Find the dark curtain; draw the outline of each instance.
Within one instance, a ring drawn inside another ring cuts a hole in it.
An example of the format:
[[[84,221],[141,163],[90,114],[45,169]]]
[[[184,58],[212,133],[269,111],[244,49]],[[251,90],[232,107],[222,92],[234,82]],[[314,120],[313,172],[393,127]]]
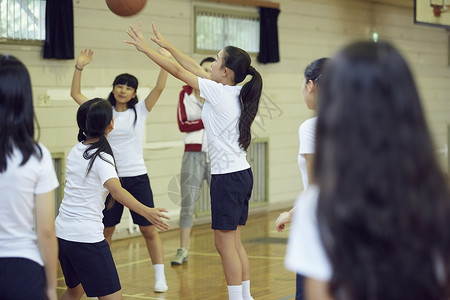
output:
[[[258,61],[261,63],[274,63],[280,61],[279,54],[278,33],[277,24],[277,20],[280,10],[275,8],[271,8],[259,7],[260,19],[260,49],[258,57]]]
[[[44,58],[65,59],[74,59],[74,45],[73,4],[72,0],[46,0],[46,37],[43,52]]]

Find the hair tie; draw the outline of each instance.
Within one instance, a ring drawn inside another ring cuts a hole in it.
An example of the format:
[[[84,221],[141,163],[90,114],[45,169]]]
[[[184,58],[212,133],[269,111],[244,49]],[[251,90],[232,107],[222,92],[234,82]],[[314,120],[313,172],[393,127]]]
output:
[[[83,130],[80,127],[77,138],[79,142],[81,142],[85,140],[86,140],[86,136]]]
[[[249,66],[248,70],[248,74],[249,74],[253,76],[256,70],[255,69],[253,66]]]

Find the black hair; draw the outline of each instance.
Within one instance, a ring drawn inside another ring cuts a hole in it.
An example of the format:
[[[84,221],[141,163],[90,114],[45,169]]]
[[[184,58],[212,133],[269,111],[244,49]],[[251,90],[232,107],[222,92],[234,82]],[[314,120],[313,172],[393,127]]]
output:
[[[317,59],[316,59],[307,66],[304,71],[304,76],[306,83],[310,80],[317,84],[319,84],[320,80],[319,80],[322,76],[326,64],[329,60],[329,58],[325,57]]]
[[[84,141],[88,138],[98,138],[99,140],[89,145],[89,146],[82,155],[86,160],[90,160],[86,174],[89,173],[96,158],[99,157],[103,160],[110,163],[115,166],[115,164],[102,157],[101,153],[103,152],[109,154],[114,158],[113,152],[109,143],[105,136],[106,129],[112,120],[112,108],[110,103],[100,98],[94,98],[83,103],[79,108],[77,114],[77,123],[79,128],[78,139],[80,142]]]
[[[211,57],[207,57],[205,58],[200,62],[200,66],[201,66],[206,62],[211,62],[211,63],[215,61],[215,58]]]
[[[223,66],[228,68],[234,72],[234,83],[237,84],[243,81],[248,74],[252,76],[251,80],[243,85],[239,96],[241,104],[241,114],[239,120],[239,131],[240,135],[238,140],[241,148],[246,151],[250,145],[251,139],[251,132],[250,127],[256,116],[258,110],[263,84],[261,75],[251,64],[251,59],[247,52],[242,49],[232,46],[224,47]]]
[[[112,84],[113,88],[117,85],[121,84],[122,85],[126,85],[131,87],[135,89],[135,92],[137,92],[138,86],[138,79],[134,76],[130,74],[126,73],[124,73],[117,76],[116,77]],[[135,116],[134,123],[135,126],[137,119],[137,113],[135,107],[135,106],[138,102],[138,101],[137,93],[134,98],[133,98],[128,102],[127,103],[127,108],[132,108],[134,112]],[[113,91],[111,91],[107,99],[111,104],[114,107],[116,104],[116,100],[114,96]]]
[[[417,300],[426,300],[448,299],[450,295],[450,235],[447,230],[450,226],[450,196],[447,182],[435,158],[435,152],[413,77],[407,64],[398,51],[387,42],[356,42],[346,47],[328,64],[319,93],[315,167],[315,181],[320,189],[317,216],[320,235],[333,270],[329,286],[331,296],[337,300],[396,300],[400,299]]]
[[[34,137],[34,121],[36,121],[36,125],[39,130],[33,107],[33,100],[31,82],[28,70],[23,63],[13,56],[0,54],[0,172],[4,172],[7,168],[7,159],[12,155],[15,147],[21,152],[22,156],[21,166],[25,164],[33,154],[40,160],[42,157],[42,151]]]

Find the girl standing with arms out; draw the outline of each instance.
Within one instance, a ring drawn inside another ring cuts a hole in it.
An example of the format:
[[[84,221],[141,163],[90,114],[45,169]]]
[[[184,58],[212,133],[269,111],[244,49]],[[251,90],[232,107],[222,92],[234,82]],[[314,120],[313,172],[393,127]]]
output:
[[[315,137],[317,117],[313,117],[303,122],[299,128],[299,146],[298,163],[301,174],[303,186],[303,190],[306,190],[309,184],[313,179],[313,165],[315,153]],[[328,61],[328,58],[320,58],[310,63],[306,68],[304,72],[304,80],[302,86],[302,93],[308,109],[312,110],[316,110],[317,104],[317,98],[320,81],[324,71],[326,62]],[[277,231],[282,232],[287,224],[291,223],[294,211],[292,208],[290,211],[281,213],[277,219],[275,224]],[[300,300],[304,299],[303,292],[303,283],[302,276],[298,274],[296,276],[296,300]]]
[[[143,156],[143,137],[147,117],[163,91],[167,78],[167,71],[161,70],[156,84],[144,101],[139,102],[136,93],[138,86],[137,78],[129,74],[121,74],[116,77],[113,83],[113,89],[107,99],[112,104],[115,129],[107,137],[115,156],[117,169],[124,188],[143,204],[150,207],[154,207],[154,200]],[[145,240],[148,252],[154,266],[155,274],[154,292],[166,292],[168,288],[165,280],[163,246],[156,228],[147,220],[135,212],[131,211],[133,222],[138,225]],[[80,105],[88,100],[81,92],[81,76],[83,68],[90,63],[93,57],[93,50],[85,49],[79,55],[75,68],[71,89],[71,96]],[[104,236],[110,245],[116,225],[120,222],[124,207],[121,203],[115,202],[112,208],[103,210],[104,217],[103,222],[105,227]],[[162,53],[170,58],[170,53],[162,49]],[[108,195],[106,202],[107,207],[112,195]]]
[[[0,201],[0,289],[1,299],[19,299],[56,300],[57,246],[54,222],[54,190],[59,184],[54,170],[50,153],[45,146],[36,142],[34,138],[34,117],[32,90],[30,77],[27,69],[19,60],[12,56],[0,54],[0,189],[2,194]]]
[[[111,104],[103,99],[97,98],[82,103],[77,113],[77,121],[79,129],[78,138],[79,143],[74,146],[67,157],[65,194],[55,223],[59,246],[59,258],[67,288],[61,299],[65,300],[80,299],[85,292],[88,297],[97,297],[102,300],[111,300],[122,299],[121,288],[117,272],[109,246],[103,234],[102,211],[105,207],[104,200],[108,191],[114,199],[148,220],[162,231],[170,227],[162,218],[169,218],[161,212],[168,212],[164,209],[152,208],[144,205],[138,201],[127,191],[122,187],[117,174],[113,152],[106,138],[113,128],[114,124]]]
[[[246,151],[250,144],[251,138],[250,127],[257,113],[262,87],[262,79],[260,75],[251,65],[251,60],[249,56],[244,50],[231,46],[226,47],[219,52],[216,59],[211,66],[211,74],[207,73],[199,64],[176,49],[158,32],[153,23],[153,29],[155,36],[152,40],[169,51],[179,64],[159,54],[147,45],[140,27],[136,29],[132,26],[128,33],[132,40],[127,42],[145,54],[162,68],[195,89],[200,90],[200,96],[205,99],[201,117],[207,134],[212,176],[210,189],[211,195],[212,224],[216,249],[220,255],[224,272],[228,287],[229,299],[253,299],[250,292],[250,284],[249,263],[247,255],[241,240],[241,226],[245,225],[248,215],[248,203],[251,195],[253,184],[253,178],[250,166],[246,159]],[[236,85],[244,80],[248,74],[252,79],[241,87]]]

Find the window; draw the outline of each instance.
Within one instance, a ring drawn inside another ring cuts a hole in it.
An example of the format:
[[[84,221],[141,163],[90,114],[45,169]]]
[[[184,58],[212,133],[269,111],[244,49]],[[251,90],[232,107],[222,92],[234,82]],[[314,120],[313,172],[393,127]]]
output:
[[[207,53],[221,51],[225,46],[232,45],[241,48],[250,53],[259,53],[259,16],[257,12],[245,12],[220,10],[209,7],[195,7],[195,52],[200,53]]]
[[[15,41],[41,41],[45,40],[45,12],[46,0],[0,0],[0,40]]]

